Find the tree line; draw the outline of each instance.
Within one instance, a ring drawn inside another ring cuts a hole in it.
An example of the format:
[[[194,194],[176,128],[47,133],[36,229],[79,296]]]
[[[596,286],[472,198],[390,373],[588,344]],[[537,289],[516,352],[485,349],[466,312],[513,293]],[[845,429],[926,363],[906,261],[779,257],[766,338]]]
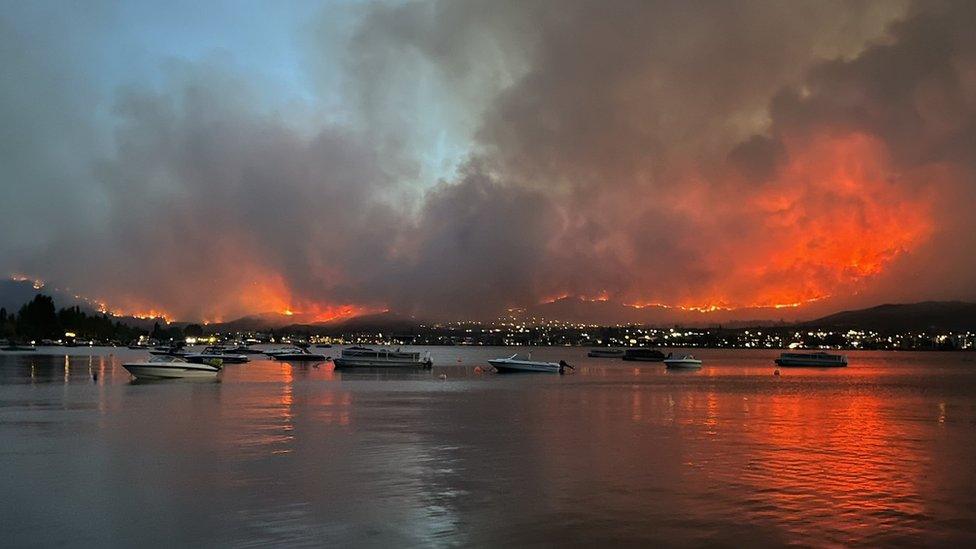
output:
[[[52,297],[38,293],[31,301],[25,304],[15,313],[10,313],[4,308],[0,308],[0,338],[14,340],[31,341],[72,339],[64,334],[71,333],[75,334],[74,339],[127,343],[142,336],[147,336],[158,341],[181,340],[185,337],[184,330],[178,327],[163,327],[157,321],[151,331],[125,324],[106,314],[89,314],[77,306],[57,309]],[[187,330],[195,333],[199,330],[199,326],[190,325]]]

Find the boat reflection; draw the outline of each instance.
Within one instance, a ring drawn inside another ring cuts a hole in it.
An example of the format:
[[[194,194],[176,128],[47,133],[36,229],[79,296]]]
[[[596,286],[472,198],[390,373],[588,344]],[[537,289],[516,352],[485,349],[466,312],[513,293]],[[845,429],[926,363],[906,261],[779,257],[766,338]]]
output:
[[[129,382],[130,385],[146,385],[169,384],[191,383],[196,384],[216,384],[221,383],[220,377],[211,377],[203,378],[199,377],[177,378],[160,379],[142,378],[133,377]]]

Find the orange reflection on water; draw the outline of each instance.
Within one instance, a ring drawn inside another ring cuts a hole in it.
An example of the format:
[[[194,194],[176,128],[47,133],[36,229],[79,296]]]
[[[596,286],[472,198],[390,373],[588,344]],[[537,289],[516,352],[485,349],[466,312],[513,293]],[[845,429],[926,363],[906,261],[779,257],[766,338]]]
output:
[[[642,403],[641,401],[642,389],[636,385],[632,387],[631,396],[631,420],[634,422],[640,422],[642,419]]]
[[[258,368],[243,371],[248,375],[255,375],[257,380],[252,389],[242,394],[239,401],[229,406],[221,407],[229,415],[228,420],[235,424],[234,428],[222,431],[236,451],[247,453],[264,454],[282,454],[291,452],[294,440],[295,404],[293,383],[294,377],[290,367],[286,364],[276,364],[277,368]],[[277,390],[266,390],[267,383],[278,384]],[[229,373],[225,369],[224,376]]]
[[[348,427],[351,423],[351,411],[353,400],[352,394],[347,391],[334,391],[330,390],[323,393],[316,399],[312,403],[316,410],[321,410],[316,415],[316,419],[328,424],[335,424]]]
[[[888,525],[897,521],[902,528],[926,515],[918,481],[928,464],[928,454],[914,442],[920,439],[917,424],[890,421],[892,403],[874,394],[845,394],[810,397],[802,395],[777,395],[755,406],[756,416],[766,418],[754,433],[760,449],[741,478],[754,485],[774,507],[758,514],[790,518],[794,530],[805,524],[830,525],[825,529],[844,533],[843,537],[831,541],[843,543],[879,534]]]
[[[277,448],[271,451],[275,454],[291,453],[293,449],[291,444],[294,440],[294,416],[293,407],[294,401],[293,390],[294,377],[291,368],[282,367],[283,378],[283,382],[278,404],[276,408],[281,431],[286,434],[280,436],[277,442],[282,445],[287,445],[286,448]]]

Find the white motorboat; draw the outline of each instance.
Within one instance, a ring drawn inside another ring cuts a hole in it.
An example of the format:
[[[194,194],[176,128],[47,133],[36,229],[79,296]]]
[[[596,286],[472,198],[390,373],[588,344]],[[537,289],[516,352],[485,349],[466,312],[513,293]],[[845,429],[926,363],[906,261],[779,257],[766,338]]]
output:
[[[228,353],[239,354],[252,354],[250,355],[259,354],[264,354],[264,351],[257,349],[251,347],[247,345],[240,344],[232,348],[227,350]]]
[[[587,356],[593,358],[624,358],[625,350],[614,348],[593,348],[587,354]]]
[[[124,363],[123,367],[138,379],[161,379],[215,377],[221,370],[221,366],[213,364],[202,363],[192,363],[181,357],[166,355],[164,356],[154,356],[147,361],[139,362]]]
[[[530,355],[528,360],[523,360],[517,359],[518,355],[514,353],[511,357],[494,359],[487,361],[499,372],[531,372],[564,373],[566,368],[575,369],[563,360],[555,362],[532,361]]]
[[[844,355],[829,354],[824,352],[816,352],[814,353],[782,353],[775,361],[776,365],[799,367],[805,366],[810,367],[844,367],[848,365],[848,358]]]
[[[223,363],[231,363],[235,364],[246,363],[250,360],[248,355],[231,353],[220,347],[213,346],[205,348],[201,353],[190,353],[183,355],[187,361],[197,363],[207,363],[215,360],[219,360]]]
[[[156,356],[185,356],[189,353],[186,350],[179,346],[174,346],[170,347],[158,347],[154,349],[149,351],[150,354]]]
[[[7,351],[36,351],[36,347],[32,345],[22,345],[15,343],[8,343],[7,345],[3,346],[0,350]]]
[[[268,356],[272,358],[279,354],[297,353],[302,351],[302,349],[298,347],[293,346],[291,347],[283,347],[272,349],[264,350],[263,353]]]
[[[670,354],[663,360],[667,368],[702,368],[702,362],[700,359],[696,359],[693,355],[684,355],[677,357]]]
[[[342,350],[341,355],[333,360],[336,369],[357,367],[376,368],[385,368],[389,367],[400,368],[419,368],[428,369],[432,367],[432,362],[429,351],[422,355],[418,352],[404,352],[399,350],[373,349],[362,347],[353,347]]]

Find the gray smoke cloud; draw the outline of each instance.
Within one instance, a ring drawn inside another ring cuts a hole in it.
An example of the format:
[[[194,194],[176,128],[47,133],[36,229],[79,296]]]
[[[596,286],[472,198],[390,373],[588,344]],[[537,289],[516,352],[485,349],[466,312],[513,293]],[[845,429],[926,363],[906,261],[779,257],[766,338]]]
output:
[[[84,70],[71,64],[70,47],[53,36],[40,49],[11,21],[0,20],[0,59],[20,77],[0,81],[5,202],[0,206],[0,268],[59,281],[125,310],[156,307],[180,318],[220,319],[286,308],[323,315],[383,309],[444,318],[482,318],[569,294],[637,304],[744,307],[820,300],[797,313],[877,299],[969,298],[976,264],[958,251],[976,238],[967,210],[974,202],[976,51],[973,5],[963,2],[741,2],[733,3],[619,2],[418,2],[356,6],[356,26],[337,34],[330,13],[302,30],[308,73],[325,98],[338,89],[342,107],[322,117],[313,103],[285,111],[266,107],[260,85],[225,56],[167,62],[161,78],[113,90],[110,106],[92,122],[95,89],[65,89],[50,82]]]

